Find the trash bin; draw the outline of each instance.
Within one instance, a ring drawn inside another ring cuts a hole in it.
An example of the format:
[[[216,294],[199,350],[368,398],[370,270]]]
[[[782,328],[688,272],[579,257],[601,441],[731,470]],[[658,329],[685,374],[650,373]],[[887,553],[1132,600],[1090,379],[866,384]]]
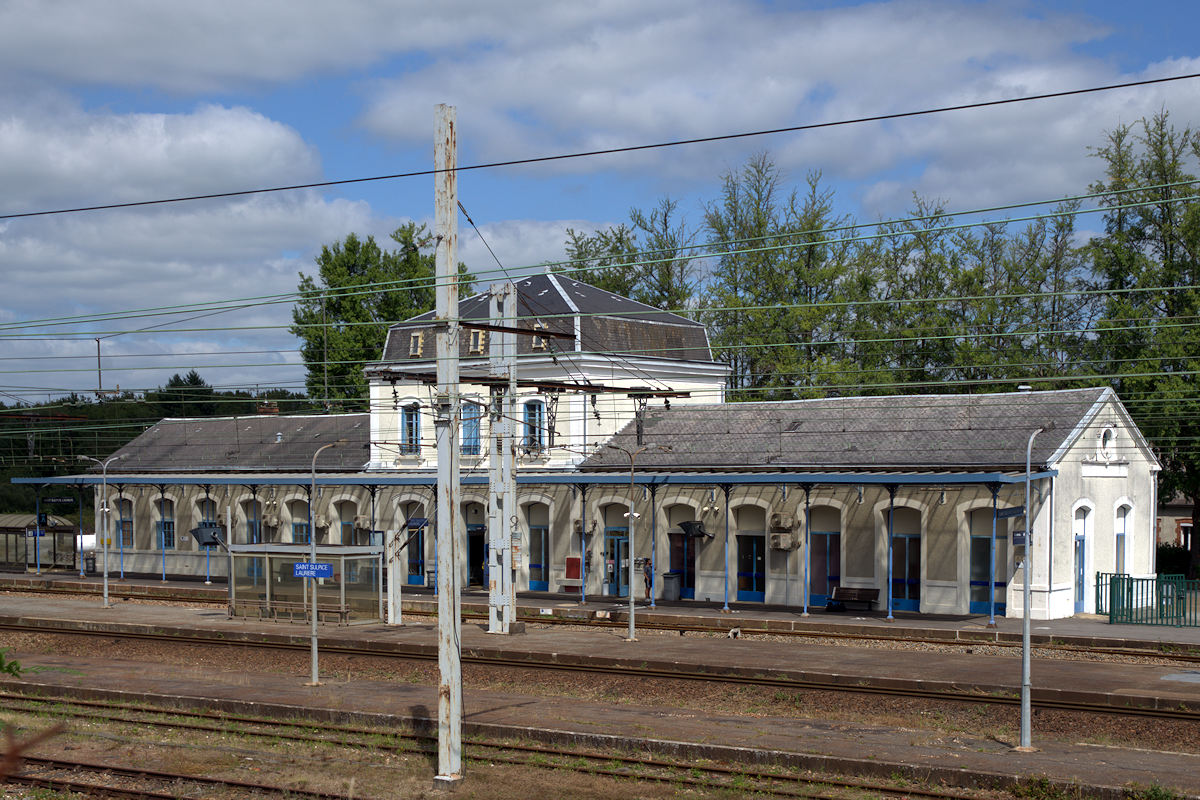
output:
[[[95,574],[96,570],[96,557],[94,553],[87,553],[84,558],[84,570],[86,574]]]
[[[677,572],[670,572],[662,574],[662,599],[665,601],[676,601],[680,600],[681,579],[681,574]]]

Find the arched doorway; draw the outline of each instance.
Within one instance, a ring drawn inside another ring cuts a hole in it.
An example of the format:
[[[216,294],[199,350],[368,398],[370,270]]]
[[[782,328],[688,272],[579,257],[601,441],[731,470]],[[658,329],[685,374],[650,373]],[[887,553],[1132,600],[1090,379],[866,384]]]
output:
[[[629,543],[626,513],[628,509],[627,505],[614,503],[602,507],[602,515],[605,525],[605,531],[603,565],[604,572],[602,581],[608,596],[627,596],[629,591]]]
[[[529,534],[528,557],[528,588],[532,591],[549,591],[550,553],[549,530],[549,507],[544,503],[531,503],[526,506],[526,516]]]
[[[666,510],[668,523],[669,562],[668,573],[679,575],[681,599],[695,599],[696,555],[700,538],[695,535],[695,526],[690,524],[691,532],[685,529],[684,523],[695,523],[695,510],[687,505],[678,504],[669,506]]]
[[[766,583],[766,513],[764,509],[754,506],[743,506],[735,509],[737,560],[737,601],[760,602],[765,601]]]
[[[486,510],[482,504],[475,502],[470,502],[463,505],[463,511],[467,536],[467,585],[486,587],[488,578],[488,550],[487,545]]]
[[[809,603],[816,606],[827,604],[834,588],[840,585],[841,562],[841,517],[839,509],[831,506],[816,505],[811,507],[809,514],[809,560],[810,580]]]
[[[892,531],[892,609],[905,611],[919,611],[921,588],[921,513],[916,509],[898,506],[894,508]],[[889,509],[883,509],[885,531]]]
[[[996,520],[994,574],[992,557],[993,539],[993,512],[990,507],[975,509],[969,513],[970,544],[969,589],[969,612],[974,613],[992,613],[1004,615],[1006,607],[1006,577],[1008,573],[1008,545],[1007,520]]]

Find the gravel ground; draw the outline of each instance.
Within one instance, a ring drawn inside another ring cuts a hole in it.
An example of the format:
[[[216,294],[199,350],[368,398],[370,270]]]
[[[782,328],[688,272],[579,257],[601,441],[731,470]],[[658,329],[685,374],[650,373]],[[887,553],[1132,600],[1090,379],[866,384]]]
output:
[[[463,666],[464,686],[471,691],[574,698],[594,702],[677,708],[711,713],[758,717],[782,717],[846,722],[927,732],[936,735],[970,734],[1015,745],[1019,728],[1019,708],[1004,706],[986,706],[975,703],[821,691],[796,691],[721,682],[627,677],[467,664]],[[226,673],[234,663],[238,673],[306,674],[309,664],[309,654],[239,647],[231,655],[229,647],[51,634],[14,633],[6,634],[4,643],[18,659],[25,654],[54,654],[82,658],[121,659],[211,668]],[[1037,738],[1200,753],[1200,723],[1051,710],[1035,710],[1033,722]],[[322,673],[336,680],[372,680],[437,685],[436,663],[379,657],[328,654],[321,658]]]

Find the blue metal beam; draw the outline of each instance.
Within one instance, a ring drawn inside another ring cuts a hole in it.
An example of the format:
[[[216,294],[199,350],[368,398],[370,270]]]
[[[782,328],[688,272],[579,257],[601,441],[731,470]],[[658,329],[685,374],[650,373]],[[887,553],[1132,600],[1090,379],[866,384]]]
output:
[[[856,485],[930,485],[1019,484],[1025,481],[1025,473],[985,472],[904,473],[900,472],[775,472],[768,473],[706,472],[673,472],[650,471],[637,473],[635,483],[646,485],[768,485],[791,484]],[[109,483],[128,485],[308,485],[312,477],[306,473],[227,473],[222,475],[206,474],[119,474],[109,476]],[[317,485],[406,486],[431,486],[437,484],[434,473],[317,473]],[[524,485],[627,485],[629,476],[615,473],[589,473],[563,471],[552,473],[518,473],[517,482]],[[83,474],[66,476],[34,478],[11,478],[13,484],[50,485],[93,485],[102,483],[102,475]],[[464,474],[461,479],[463,485],[488,485],[487,475]],[[1058,476],[1058,470],[1050,469],[1032,473],[1033,480]]]

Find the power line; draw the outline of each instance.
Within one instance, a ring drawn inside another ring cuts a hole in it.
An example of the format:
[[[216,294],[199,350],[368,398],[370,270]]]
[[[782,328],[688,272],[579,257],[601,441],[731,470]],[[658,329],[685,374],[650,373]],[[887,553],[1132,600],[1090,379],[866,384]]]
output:
[[[781,231],[762,237],[712,241],[679,249],[700,250],[700,254],[676,256],[681,259],[705,258],[721,254],[712,248],[818,234],[827,235],[847,231],[905,225],[1052,204],[1075,203],[1083,200],[1176,188],[1198,184],[1200,180],[1187,180],[1058,198],[1028,201],[989,207],[911,216],[872,223],[855,223],[819,229]],[[143,308],[124,311],[16,321],[0,323],[0,331],[33,327],[48,327],[74,323],[99,322],[197,312],[236,310],[293,302],[319,292],[298,291],[209,302]],[[1019,222],[1161,205],[1198,199],[1199,195],[1137,201],[1132,203],[1084,209],[1065,209],[1045,214],[999,220],[944,225],[931,229],[895,230],[863,237],[849,237],[780,245],[764,248],[737,250],[738,254],[745,255],[792,247],[810,247],[866,241],[875,239],[924,234]],[[351,297],[396,288],[422,289],[436,287],[436,277],[430,276],[361,284],[339,288],[326,288],[318,293],[328,298]],[[563,274],[588,270],[587,259],[547,263],[542,266]],[[188,333],[215,330],[251,330],[269,326],[211,329],[185,329]],[[631,261],[621,266],[641,266],[659,263],[656,259]],[[633,255],[655,255],[665,250],[640,251]],[[95,339],[95,332],[79,332],[77,336]],[[121,335],[137,331],[115,331],[105,335]],[[533,265],[525,265],[516,269],[528,269]],[[472,219],[461,209],[474,228]],[[919,298],[907,302],[926,302]],[[581,260],[585,265],[572,266]]]
[[[909,111],[753,131],[635,145],[492,162],[455,167],[452,171],[460,172],[552,162],[756,137],[814,130],[848,125],[892,120],[1051,99],[1200,78],[1200,73],[1178,75],[987,101],[981,101]],[[435,175],[448,170],[428,169],[410,172],[273,187],[183,196],[170,198],[7,214],[0,215],[1,220],[150,206],[210,199],[218,199],[400,179]]]

